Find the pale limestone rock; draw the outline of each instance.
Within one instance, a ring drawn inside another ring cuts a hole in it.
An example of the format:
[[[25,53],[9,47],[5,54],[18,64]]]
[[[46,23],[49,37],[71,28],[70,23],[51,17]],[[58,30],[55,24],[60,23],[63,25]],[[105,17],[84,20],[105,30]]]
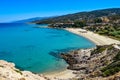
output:
[[[33,72],[25,71],[20,71],[20,70],[15,68],[15,64],[14,63],[10,63],[2,60],[0,60],[0,80],[45,80],[47,79],[44,79],[43,75],[42,77],[36,74],[31,73]]]

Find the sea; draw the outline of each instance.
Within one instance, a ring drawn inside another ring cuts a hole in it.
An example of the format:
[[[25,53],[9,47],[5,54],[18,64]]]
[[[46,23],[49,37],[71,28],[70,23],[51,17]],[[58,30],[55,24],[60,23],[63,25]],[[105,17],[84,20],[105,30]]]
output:
[[[62,70],[66,68],[67,67],[67,63],[62,59],[60,57],[60,53],[64,52],[65,54],[67,51],[79,49],[83,49],[95,47],[95,44],[89,40],[83,37],[69,32],[63,29],[48,28],[47,26],[48,26],[47,24],[43,24],[39,25],[33,24],[13,23],[0,23],[0,60],[6,60],[6,61],[15,63],[16,67],[21,70],[26,70],[30,71],[34,73],[44,73],[56,71]]]

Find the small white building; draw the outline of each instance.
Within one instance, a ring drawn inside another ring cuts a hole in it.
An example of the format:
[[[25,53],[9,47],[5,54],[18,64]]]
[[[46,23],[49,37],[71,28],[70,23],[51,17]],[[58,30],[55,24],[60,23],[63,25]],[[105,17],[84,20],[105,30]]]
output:
[[[87,33],[87,30],[80,29],[79,32],[83,33]]]

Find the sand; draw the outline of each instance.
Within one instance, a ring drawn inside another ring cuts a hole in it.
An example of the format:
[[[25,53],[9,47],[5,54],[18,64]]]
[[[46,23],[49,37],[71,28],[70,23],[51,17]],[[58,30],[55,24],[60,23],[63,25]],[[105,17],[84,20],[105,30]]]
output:
[[[68,28],[64,29],[66,30],[73,33],[84,37],[92,41],[93,42],[97,45],[105,45],[116,44],[120,44],[120,41],[115,40],[108,37],[99,35],[92,32],[83,30],[84,29],[76,28]],[[76,75],[72,73],[75,71],[71,70],[67,70],[66,68],[66,70],[58,72],[46,74],[45,75],[44,74],[42,78],[42,75],[41,77],[33,74],[32,73],[23,71],[23,73],[28,75],[28,73],[30,77],[24,77],[28,79],[31,77],[31,79],[34,78],[37,78],[32,80],[34,80],[39,79],[37,80],[41,79],[39,80],[46,80],[43,78],[45,76],[49,78],[51,79],[49,80],[63,80],[61,79],[66,80],[67,80],[71,78],[74,78]],[[120,48],[118,46],[115,47]],[[1,69],[3,69],[2,67]],[[19,75],[20,77],[20,74]]]
[[[106,36],[102,36],[98,34],[96,34],[90,31],[86,31],[80,28],[66,28],[64,29],[68,31],[76,34],[84,37],[90,40],[96,44],[97,45],[105,45],[116,44],[120,44],[120,41],[113,39],[110,38]]]
[[[80,28],[65,28],[65,30],[66,30],[73,33],[78,35],[81,36],[82,36],[90,40],[97,45],[105,45],[116,44],[120,44],[120,41],[113,39],[110,38],[106,36],[102,36],[98,34],[96,34],[92,32],[84,30]],[[60,72],[56,72],[51,74],[44,75],[50,78],[51,80],[66,79],[72,78],[76,76],[76,75],[72,73],[75,71],[69,70],[66,69],[66,70]],[[117,46],[116,46],[117,48],[119,47]]]
[[[52,80],[67,79],[74,78],[76,75],[72,73],[75,71],[71,70],[66,69],[66,70],[52,73],[51,74],[49,73],[44,75],[47,77],[51,79]]]

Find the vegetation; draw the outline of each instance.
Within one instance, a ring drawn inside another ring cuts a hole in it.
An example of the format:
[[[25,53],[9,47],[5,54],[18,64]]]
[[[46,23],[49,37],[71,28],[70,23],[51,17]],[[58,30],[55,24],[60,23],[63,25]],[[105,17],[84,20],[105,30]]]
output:
[[[0,65],[0,67],[5,67],[1,65]]]
[[[114,61],[119,61],[120,59],[120,52],[114,57]]]
[[[94,23],[102,23],[102,19],[100,18],[95,18],[94,21]]]
[[[120,71],[120,50],[117,55],[114,57],[114,61],[112,63],[105,67],[101,70],[103,74],[101,74],[105,77],[112,75]]]
[[[120,8],[113,8],[115,9],[111,9],[97,10],[89,12],[83,12],[72,14],[65,15],[52,18],[46,19],[40,21],[36,21],[34,22],[40,24],[42,23],[53,24],[52,27],[55,24],[57,23],[57,26],[55,25],[55,27],[60,27],[60,28],[63,27],[61,28],[68,27],[77,27],[84,28],[84,29],[92,31],[101,35],[103,35],[116,39],[120,40]],[[120,71],[120,50],[114,58],[112,63],[105,67],[101,69],[102,75],[103,76],[105,77],[115,74]],[[112,45],[110,46],[98,46],[96,47],[98,48],[91,52],[92,55],[98,53],[100,53],[106,50],[107,48],[107,50],[111,50],[113,48]],[[76,61],[72,59],[71,60],[70,62],[72,62],[76,63]],[[61,24],[62,22],[62,26]]]
[[[99,17],[112,15],[116,14],[120,14],[120,8],[112,8],[110,9],[96,10],[95,11],[85,12],[81,12],[73,14],[71,14],[60,16],[55,17],[42,20],[34,21],[34,23],[39,23],[37,24],[45,23],[49,24],[54,23],[60,23],[58,22],[62,23],[71,22],[75,22],[77,20],[88,20],[86,21],[91,22],[91,19],[94,19]]]
[[[113,75],[120,71],[120,51],[118,51],[113,59],[112,63],[111,63],[105,67],[101,69],[102,75],[103,76],[105,77]],[[115,51],[112,45],[106,45],[104,46],[97,46],[97,49],[93,50],[95,51],[92,51],[91,55],[103,52],[103,51],[108,50],[107,52],[111,51],[111,50]],[[114,53],[113,52],[113,54],[114,54]]]
[[[41,20],[35,21],[34,22],[34,23],[41,24],[51,24],[50,27],[56,27],[60,28],[71,27],[76,27],[74,28],[78,27],[82,28],[98,33],[98,34],[108,36],[112,38],[120,40],[120,8],[112,8],[110,9],[98,10],[87,12],[81,12],[73,14],[70,14],[61,16],[53,17]]]
[[[14,71],[21,74],[22,76],[22,72],[19,70],[15,69]]]
[[[75,21],[73,26],[71,27],[77,27],[84,28],[82,27],[86,26],[86,22],[84,21]]]
[[[116,39],[120,40],[120,26],[118,25],[113,24],[113,26],[104,26],[104,28],[98,28],[96,29],[95,27],[94,31],[99,34],[108,36]]]
[[[104,46],[97,46],[97,50],[96,48],[95,50],[91,52],[91,55],[99,53],[101,53],[107,49],[112,49],[114,47],[111,45],[106,45]]]

